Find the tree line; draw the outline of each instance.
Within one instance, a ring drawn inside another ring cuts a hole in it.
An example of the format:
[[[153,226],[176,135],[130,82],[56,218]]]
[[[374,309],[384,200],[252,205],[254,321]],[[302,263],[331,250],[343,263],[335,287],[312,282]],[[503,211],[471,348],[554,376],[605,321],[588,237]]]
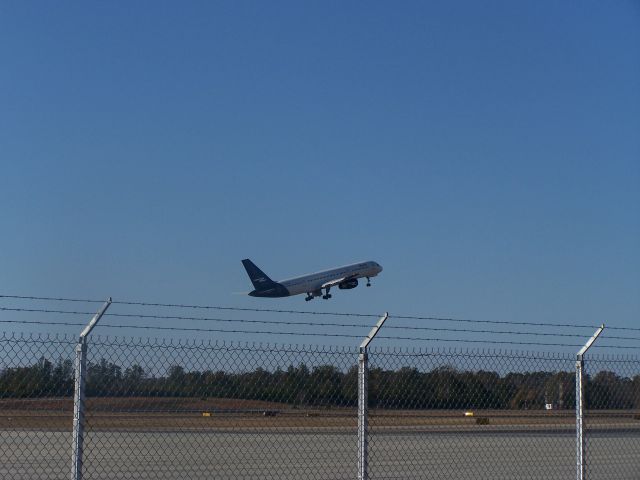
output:
[[[345,372],[330,364],[310,368],[304,364],[271,371],[260,368],[248,372],[204,371],[187,370],[179,365],[172,365],[164,375],[150,375],[139,364],[126,367],[102,359],[87,366],[86,395],[92,397],[181,397],[226,398],[280,402],[296,406],[335,407],[353,407],[357,405],[357,365]],[[425,372],[412,367],[390,370],[371,368],[369,374],[369,405],[374,408],[409,409],[541,409],[551,403],[554,409],[572,409],[575,403],[575,372],[513,372],[500,375],[496,372],[459,370],[449,365]],[[42,357],[31,366],[3,368],[0,372],[0,398],[39,398],[72,396],[74,387],[74,370],[71,360],[60,359],[54,362]],[[640,409],[640,374],[630,378],[608,371],[601,371],[587,379],[586,400],[588,408],[605,409]]]

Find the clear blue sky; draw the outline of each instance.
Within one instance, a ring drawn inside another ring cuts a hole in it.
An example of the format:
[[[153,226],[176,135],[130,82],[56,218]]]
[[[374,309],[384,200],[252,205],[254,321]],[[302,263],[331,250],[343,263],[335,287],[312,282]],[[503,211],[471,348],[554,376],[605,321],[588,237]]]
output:
[[[3,2],[0,6],[0,219],[0,293],[151,300],[222,305],[440,315],[489,319],[639,326],[640,312],[640,2],[532,2],[229,2]],[[331,301],[304,302],[302,297],[271,300],[234,295],[251,287],[239,260],[249,257],[276,279],[361,260],[375,259],[386,268],[371,288],[337,293]]]

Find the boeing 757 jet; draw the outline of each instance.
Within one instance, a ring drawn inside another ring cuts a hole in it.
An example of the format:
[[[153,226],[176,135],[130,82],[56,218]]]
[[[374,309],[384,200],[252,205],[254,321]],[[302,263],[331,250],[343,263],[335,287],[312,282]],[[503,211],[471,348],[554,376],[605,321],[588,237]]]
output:
[[[341,289],[351,289],[358,286],[358,278],[367,278],[367,288],[371,285],[370,278],[376,276],[382,271],[382,267],[374,261],[361,262],[302,276],[276,282],[272,280],[249,259],[244,259],[242,262],[253,284],[254,290],[247,294],[256,297],[286,297],[306,293],[306,302],[320,296],[324,299],[331,299],[330,289],[335,286]]]

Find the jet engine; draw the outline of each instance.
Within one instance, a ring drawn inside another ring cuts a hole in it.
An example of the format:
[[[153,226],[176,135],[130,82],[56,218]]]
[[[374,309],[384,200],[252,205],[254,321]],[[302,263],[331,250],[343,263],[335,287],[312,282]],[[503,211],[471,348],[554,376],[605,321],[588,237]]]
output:
[[[358,280],[354,278],[355,279],[352,279],[346,280],[340,283],[339,282],[338,288],[341,289],[350,289],[354,288],[358,286]]]

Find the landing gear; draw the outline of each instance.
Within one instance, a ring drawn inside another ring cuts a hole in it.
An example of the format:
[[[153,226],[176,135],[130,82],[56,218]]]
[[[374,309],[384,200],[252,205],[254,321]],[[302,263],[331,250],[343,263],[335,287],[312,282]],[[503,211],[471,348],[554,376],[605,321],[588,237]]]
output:
[[[367,277],[366,276],[367,280],[366,286],[369,287],[371,286],[370,279],[371,278]]]
[[[328,292],[330,291],[330,287],[326,287],[326,294],[321,297],[326,300],[331,298],[333,296]]]
[[[314,297],[309,293],[307,293],[307,297],[305,297],[305,301],[309,301],[313,299]]]

